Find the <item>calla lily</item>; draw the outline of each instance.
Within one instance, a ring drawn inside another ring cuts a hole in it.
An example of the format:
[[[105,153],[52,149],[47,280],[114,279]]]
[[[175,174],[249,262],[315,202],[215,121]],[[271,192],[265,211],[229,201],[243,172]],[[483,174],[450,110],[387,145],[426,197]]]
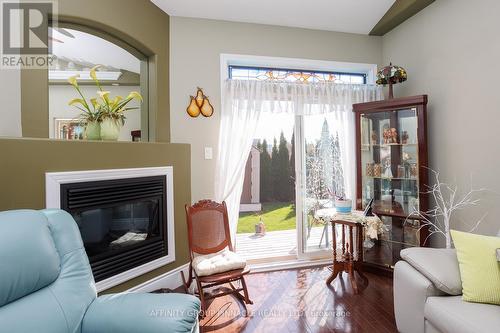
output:
[[[97,99],[98,98],[91,98],[90,101],[92,104],[95,110],[99,105]]]
[[[68,82],[73,86],[76,87],[78,86],[77,79],[79,77],[78,73],[77,75],[72,76],[68,78]]]
[[[69,105],[73,105],[78,103],[79,104],[84,105],[84,103],[83,99],[79,98],[75,98],[71,100],[68,104]]]
[[[112,109],[113,108],[122,100],[124,99],[120,96],[116,96],[113,100],[111,104]]]
[[[127,97],[127,99],[134,99],[138,100],[142,102],[143,100],[142,95],[135,91],[131,91]]]
[[[109,102],[109,97],[108,97],[110,93],[110,91],[98,91],[97,93],[104,101]]]
[[[101,67],[102,67],[101,65],[97,65],[93,67],[92,67],[90,71],[90,77],[95,81],[97,81],[97,77],[96,70]]]

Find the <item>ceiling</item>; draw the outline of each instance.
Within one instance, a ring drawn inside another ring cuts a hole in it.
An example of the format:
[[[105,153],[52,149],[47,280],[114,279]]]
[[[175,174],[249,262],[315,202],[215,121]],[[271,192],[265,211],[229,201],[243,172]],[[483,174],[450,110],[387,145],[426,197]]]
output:
[[[354,33],[368,34],[394,3],[396,0],[150,0],[168,14],[174,16],[214,19],[221,20],[264,24]]]
[[[72,62],[76,65],[82,65],[90,68],[96,64],[100,64],[111,69],[122,69],[136,73],[140,73],[140,60],[121,47],[102,38],[82,31],[67,28],[65,29],[50,29],[50,34],[53,39],[52,46],[52,52],[58,58],[68,62]],[[99,49],[99,53],[94,51]]]

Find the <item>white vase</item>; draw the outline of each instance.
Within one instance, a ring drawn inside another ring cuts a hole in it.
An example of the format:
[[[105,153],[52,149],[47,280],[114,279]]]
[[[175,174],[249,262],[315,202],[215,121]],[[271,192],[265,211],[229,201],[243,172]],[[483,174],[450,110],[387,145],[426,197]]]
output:
[[[121,121],[110,118],[106,118],[101,122],[101,126],[100,135],[102,140],[113,141],[117,141],[119,136],[122,125]]]
[[[100,140],[100,123],[96,121],[91,121],[93,122],[88,122],[85,126],[84,135],[85,139],[90,140]]]

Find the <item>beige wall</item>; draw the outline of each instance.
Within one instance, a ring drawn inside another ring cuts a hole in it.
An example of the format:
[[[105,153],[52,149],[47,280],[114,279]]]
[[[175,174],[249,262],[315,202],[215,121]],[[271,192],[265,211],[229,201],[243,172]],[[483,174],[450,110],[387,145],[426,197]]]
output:
[[[351,62],[381,64],[382,48],[381,38],[361,35],[302,29],[211,20],[170,17],[170,46],[171,118],[171,137],[173,142],[192,144],[192,201],[204,198],[213,198],[215,159],[217,155],[217,148],[219,125],[221,84],[220,79],[220,54],[238,54]],[[189,101],[189,95],[195,94],[197,86],[202,87],[215,107],[215,114],[210,118],[190,118],[185,111]],[[204,146],[214,147],[214,160],[204,160]]]
[[[21,84],[20,77],[20,71],[13,69],[5,70],[7,69],[0,69],[0,102],[1,100],[0,109],[0,137],[3,136],[17,137],[21,136],[21,97],[20,88]]]
[[[498,149],[500,138],[498,131],[500,124],[500,96],[498,82],[500,75],[500,45],[498,41],[500,4],[499,0],[483,0],[479,2],[467,0],[439,0],[383,37],[384,63],[391,61],[406,68],[409,78],[407,82],[396,86],[395,91],[396,96],[401,96],[425,93],[429,94],[429,113],[430,161],[431,167],[441,171],[444,180],[458,183],[460,187],[466,189],[470,187],[471,175],[473,184],[477,187],[486,187],[497,193],[485,195],[482,205],[477,209],[469,209],[456,215],[456,220],[460,229],[469,230],[468,225],[475,221],[488,211],[488,216],[476,232],[487,234],[496,234],[500,228],[500,208],[498,204],[500,189],[500,156]]]

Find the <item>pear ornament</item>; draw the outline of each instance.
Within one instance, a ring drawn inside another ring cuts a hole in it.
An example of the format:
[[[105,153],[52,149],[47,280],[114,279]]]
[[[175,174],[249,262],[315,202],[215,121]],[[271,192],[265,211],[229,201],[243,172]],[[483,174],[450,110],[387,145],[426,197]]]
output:
[[[199,116],[201,111],[199,106],[198,105],[195,97],[194,96],[190,96],[190,103],[186,110],[189,115],[190,116],[194,118]]]
[[[203,101],[203,103],[200,109],[201,109],[201,114],[205,117],[209,117],[213,115],[214,111],[214,109],[209,100],[206,96]]]
[[[203,104],[205,97],[203,92],[201,88],[198,87],[195,99],[198,106],[199,107],[201,108]]]

